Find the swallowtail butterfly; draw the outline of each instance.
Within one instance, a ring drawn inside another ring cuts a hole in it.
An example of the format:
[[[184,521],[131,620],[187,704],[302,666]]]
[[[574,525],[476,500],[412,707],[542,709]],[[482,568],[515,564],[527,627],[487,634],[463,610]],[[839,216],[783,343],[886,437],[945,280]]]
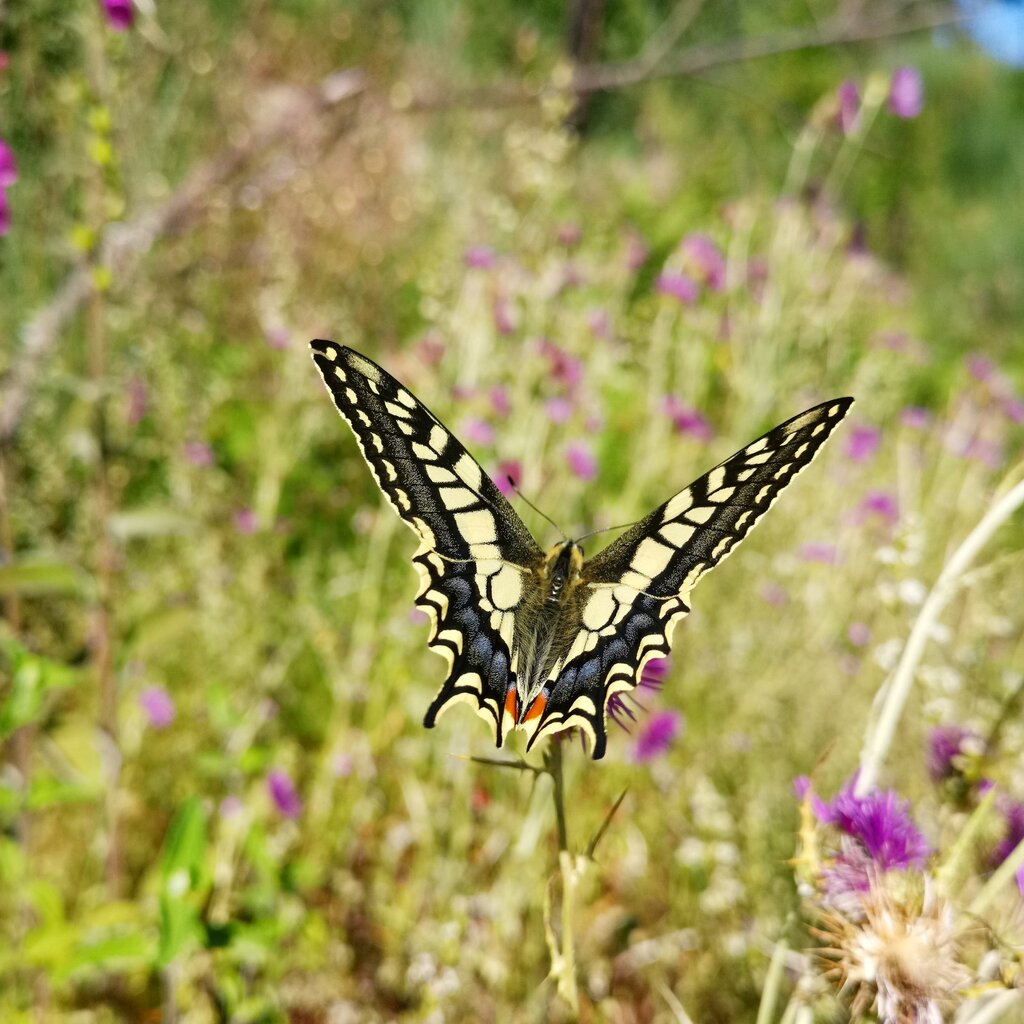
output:
[[[606,708],[611,695],[636,687],[647,660],[668,656],[674,627],[689,612],[688,595],[698,580],[736,547],[794,477],[808,465],[853,404],[850,398],[836,398],[806,411],[769,431],[661,505],[589,561],[578,543],[566,540],[545,552],[486,473],[447,428],[402,385],[367,357],[330,341],[312,341],[313,358],[338,409],[348,423],[380,489],[421,542],[412,559],[422,582],[415,602],[431,619],[429,646],[448,661],[449,673],[426,713],[424,724],[432,728],[440,714],[455,702],[468,701],[493,727],[499,748],[511,729],[528,733],[527,750],[542,736],[577,726],[589,735],[595,760],[606,751]]]

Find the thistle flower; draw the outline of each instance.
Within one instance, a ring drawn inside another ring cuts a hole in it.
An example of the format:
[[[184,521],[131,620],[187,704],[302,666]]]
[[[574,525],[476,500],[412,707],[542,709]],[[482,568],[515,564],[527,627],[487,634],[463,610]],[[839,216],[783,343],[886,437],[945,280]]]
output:
[[[952,907],[937,895],[929,878],[916,886],[903,877],[875,883],[862,901],[863,919],[854,921],[837,912],[824,912],[815,933],[824,941],[823,958],[828,966],[827,973],[839,982],[840,992],[852,993],[851,1010],[855,1019],[871,1008],[881,1024],[942,1024],[949,1012],[962,1002],[961,990],[972,980],[970,974],[960,960]]]
[[[843,787],[830,803],[818,802],[814,809],[821,824],[831,824],[858,842],[869,856],[873,865],[881,871],[921,868],[932,850],[911,819],[909,801],[903,800],[892,790],[873,790],[862,797],[855,794],[857,779],[855,774]]]
[[[131,27],[134,19],[134,11],[130,0],[102,0],[102,6],[109,24],[116,31],[124,31]]]
[[[701,233],[692,233],[685,238],[681,244],[681,250],[685,264],[712,291],[720,291],[725,287],[726,266],[724,257],[716,244],[708,235]]]
[[[548,399],[545,403],[545,412],[549,419],[554,423],[563,423],[568,421],[572,417],[573,407],[571,401],[564,397],[556,396]]]
[[[670,659],[652,659],[645,665],[636,689],[630,692],[621,691],[612,695],[607,702],[607,716],[626,732],[630,732],[629,723],[637,721],[637,710],[644,711],[644,706],[636,695],[642,692],[657,693],[663,686],[670,664]]]
[[[492,388],[489,394],[491,407],[496,415],[502,417],[509,415],[511,408],[511,402],[506,388],[500,385]]]
[[[675,298],[682,304],[687,305],[695,302],[698,296],[698,288],[695,282],[684,274],[670,271],[663,271],[655,280],[655,289],[658,293]]]
[[[506,460],[498,463],[493,479],[495,484],[501,493],[508,496],[514,493],[513,483],[517,488],[521,485],[522,477],[522,464],[517,460]]]
[[[573,442],[566,448],[566,461],[571,471],[579,478],[586,481],[593,480],[597,475],[597,462],[590,447],[582,442]]]
[[[926,429],[931,425],[932,419],[932,415],[930,411],[922,407],[908,406],[903,409],[900,414],[900,420],[902,425],[909,428],[922,430]]]
[[[470,417],[460,423],[459,434],[473,444],[482,445],[489,445],[493,443],[495,436],[494,428],[485,420],[475,417]]]
[[[488,246],[476,245],[466,249],[463,254],[463,262],[466,267],[472,269],[492,269],[496,263],[495,251]]]
[[[687,406],[675,395],[666,395],[663,401],[663,408],[665,412],[672,420],[677,432],[705,443],[711,440],[714,433],[710,423],[696,410]]]
[[[848,628],[847,635],[850,643],[857,647],[861,647],[865,646],[870,642],[871,636],[871,630],[865,623],[859,622],[853,622]]]
[[[800,547],[800,557],[803,561],[808,562],[833,565],[838,563],[840,559],[838,550],[835,545],[819,542],[807,542]]]
[[[0,236],[8,234],[11,226],[10,209],[9,201],[5,190],[0,187]]]
[[[850,460],[857,463],[862,463],[871,459],[875,454],[880,446],[881,436],[879,430],[869,425],[857,424],[847,433],[845,448],[845,453]]]
[[[194,466],[200,468],[205,468],[211,466],[214,461],[213,451],[209,445],[203,442],[187,442],[184,447],[184,455],[187,461]]]
[[[976,746],[982,742],[981,737],[973,730],[957,725],[947,725],[933,728],[928,739],[927,762],[929,775],[934,782],[940,782],[961,773],[956,763],[965,752],[965,747]]]
[[[162,729],[172,724],[176,717],[176,707],[173,700],[164,688],[157,686],[150,686],[143,690],[139,697],[139,704],[143,711],[151,728],[156,729]]]
[[[679,733],[683,717],[675,710],[666,710],[655,713],[648,719],[636,740],[632,753],[632,760],[639,763],[650,761],[662,755],[669,749]]]
[[[0,139],[0,189],[5,189],[16,183],[18,176],[16,163],[13,152],[7,143],[2,139]]]
[[[843,134],[848,135],[855,131],[858,123],[860,110],[860,96],[858,86],[854,81],[847,79],[842,82],[837,90],[836,99],[837,106],[836,121]]]
[[[242,508],[235,511],[233,518],[235,528],[237,532],[243,535],[247,535],[255,533],[258,528],[258,523],[257,518],[253,510],[249,508]]]
[[[551,377],[557,382],[565,387],[571,394],[583,380],[583,366],[582,362],[548,339],[541,339],[538,346],[541,355],[548,361]]]
[[[923,105],[923,85],[920,73],[913,67],[900,67],[892,74],[888,103],[889,111],[898,117],[908,119],[916,118],[921,112]]]
[[[1004,862],[1024,839],[1024,804],[1004,798],[999,805],[1005,824],[1005,833],[1002,840],[993,852],[991,860],[995,868]],[[1020,893],[1024,897],[1024,864],[1016,872],[1015,878]]]
[[[268,793],[278,812],[284,817],[290,819],[296,819],[301,813],[304,806],[290,777],[283,769],[273,768],[267,775],[266,782]]]
[[[857,525],[863,524],[873,519],[877,519],[891,526],[899,520],[899,508],[895,497],[889,492],[882,490],[872,490],[867,493],[858,504],[851,518],[852,522]]]

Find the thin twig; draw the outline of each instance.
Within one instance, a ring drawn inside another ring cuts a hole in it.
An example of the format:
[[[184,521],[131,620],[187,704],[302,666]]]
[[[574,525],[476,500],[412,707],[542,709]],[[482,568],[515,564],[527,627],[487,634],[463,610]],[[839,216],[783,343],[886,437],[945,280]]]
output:
[[[840,17],[813,27],[790,29],[755,38],[692,46],[659,61],[652,67],[644,56],[630,61],[580,67],[572,74],[540,86],[509,82],[460,90],[442,87],[420,90],[404,108],[412,112],[426,112],[461,108],[488,109],[534,104],[556,93],[577,94],[622,89],[657,80],[698,75],[716,68],[782,54],[862,42],[871,42],[963,23],[968,19],[946,3],[927,5],[915,14],[875,22]]]
[[[624,789],[605,816],[601,824],[588,845],[585,855],[587,859],[593,859],[597,847],[609,827],[614,816],[628,793],[628,789]]]

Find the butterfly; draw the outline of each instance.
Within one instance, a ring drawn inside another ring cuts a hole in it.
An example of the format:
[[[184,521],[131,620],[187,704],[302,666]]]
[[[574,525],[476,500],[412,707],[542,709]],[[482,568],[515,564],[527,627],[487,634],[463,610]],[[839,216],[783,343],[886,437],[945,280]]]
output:
[[[312,356],[341,415],[347,421],[381,491],[420,541],[412,560],[421,580],[415,604],[430,618],[429,647],[447,659],[448,674],[424,717],[428,729],[453,704],[466,701],[493,726],[498,748],[515,728],[528,733],[527,751],[543,736],[576,726],[589,736],[593,759],[603,758],[607,747],[606,710],[612,695],[635,688],[648,661],[668,656],[674,627],[689,613],[689,593],[700,578],[727,556],[742,540],[788,484],[811,461],[854,403],[852,398],[836,398],[797,415],[760,437],[648,514],[589,561],[578,543],[567,539],[544,551],[498,488],[458,440],[410,391],[368,357],[328,340],[311,341]]]

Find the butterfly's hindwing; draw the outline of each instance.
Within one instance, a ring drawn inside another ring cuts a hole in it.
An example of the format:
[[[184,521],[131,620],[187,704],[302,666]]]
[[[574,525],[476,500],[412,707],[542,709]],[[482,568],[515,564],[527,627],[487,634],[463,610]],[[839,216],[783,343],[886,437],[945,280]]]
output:
[[[505,498],[461,444],[417,399],[383,369],[358,353],[326,340],[311,343],[315,362],[342,416],[349,424],[378,485],[402,519],[418,536],[421,542],[413,560],[422,581],[417,601],[432,623],[429,646],[448,661],[449,673],[425,718],[429,727],[450,702],[470,700],[481,714],[493,720],[500,746],[503,702],[510,684],[515,685],[511,665],[516,610],[523,603],[525,587],[537,585],[531,568],[543,560],[543,553]]]
[[[759,438],[664,503],[583,566],[577,608],[578,632],[550,674],[551,695],[530,742],[570,724],[579,724],[592,734],[595,756],[600,756],[605,746],[605,715],[608,699],[615,693],[637,686],[647,660],[668,656],[674,627],[689,611],[687,596],[698,580],[734,550],[797,474],[809,464],[853,403],[849,398],[830,401],[798,415]]]

